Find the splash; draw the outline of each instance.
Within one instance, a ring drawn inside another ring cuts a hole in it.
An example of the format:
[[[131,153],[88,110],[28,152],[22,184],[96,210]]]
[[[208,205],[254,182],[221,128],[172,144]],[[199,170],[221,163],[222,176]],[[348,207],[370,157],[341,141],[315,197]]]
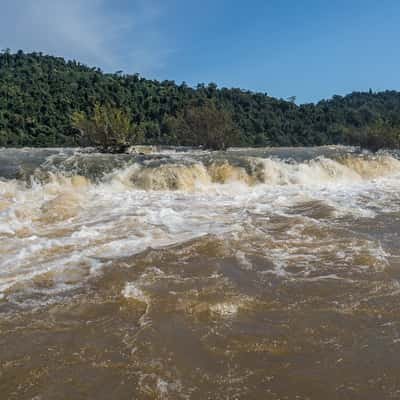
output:
[[[156,168],[142,168],[137,170],[131,177],[131,181],[135,187],[147,190],[193,190],[200,185],[206,185],[210,183],[210,178],[205,167],[201,164],[183,165],[171,164],[173,165],[163,165]]]
[[[241,161],[244,166],[233,165],[227,160],[208,164],[197,163],[189,165],[163,165],[154,167],[136,168],[131,176],[131,182],[135,187],[147,190],[200,190],[213,184],[230,184],[239,183],[251,186],[258,184],[279,185],[310,185],[349,184],[363,182],[381,177],[387,177],[400,174],[400,161],[388,155],[376,157],[353,157],[349,156],[333,160],[322,157],[304,162],[291,162],[275,159],[246,158]]]
[[[335,241],[334,218],[352,216],[368,219],[379,210],[399,211],[397,191],[400,171],[400,161],[388,154],[374,155],[342,154],[330,158],[317,152],[313,158],[294,160],[236,152],[210,154],[197,152],[172,153],[120,159],[116,154],[115,168],[110,168],[113,158],[90,154],[53,154],[33,170],[31,174],[20,179],[0,179],[0,292],[7,296],[26,291],[63,291],[81,284],[115,260],[137,254],[149,249],[158,249],[205,237],[213,236],[231,241],[242,236],[242,242],[231,242],[236,254],[243,254],[249,272],[252,266],[247,246],[260,247],[257,252],[273,261],[276,275],[286,276],[295,265],[305,265],[313,259],[325,260],[323,255],[332,250],[316,236],[322,220],[329,224],[328,234],[324,231],[323,242],[338,244],[337,252],[344,252],[348,260],[368,266],[386,266],[381,253],[372,251],[375,247],[366,240]],[[287,218],[289,227],[278,235],[277,231],[270,232],[271,218]],[[312,254],[317,244],[321,251],[318,257]],[[299,220],[298,226],[289,220],[294,216]],[[259,238],[268,235],[268,241],[259,243]],[[228,314],[231,308],[222,306]],[[348,252],[345,246],[354,246]],[[363,249],[360,256],[357,249]]]
[[[77,150],[8,150],[8,164],[0,154],[0,328],[5,346],[0,346],[6,397],[30,395],[53,397],[69,388],[71,396],[145,398],[250,398],[262,393],[289,398],[310,396],[310,387],[318,392],[317,397],[356,395],[360,398],[397,398],[398,382],[395,347],[399,342],[399,287],[400,166],[395,154],[366,155],[343,148],[310,149],[243,149],[225,152],[171,151],[145,155],[122,155],[86,154]],[[99,378],[87,385],[87,375]]]

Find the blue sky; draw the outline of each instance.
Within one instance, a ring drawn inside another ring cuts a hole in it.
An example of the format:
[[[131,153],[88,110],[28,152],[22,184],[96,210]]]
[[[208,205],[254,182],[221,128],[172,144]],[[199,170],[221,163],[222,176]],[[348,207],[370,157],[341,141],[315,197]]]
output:
[[[295,95],[299,103],[315,101],[337,94],[345,94],[355,90],[372,90],[400,89],[400,54],[398,50],[400,39],[400,1],[396,0],[263,0],[232,1],[224,0],[67,0],[0,0],[0,48],[34,50],[76,59],[111,72],[122,70],[127,73],[140,72],[144,77],[185,81],[190,84],[214,82],[220,86],[244,88],[268,93],[273,96],[284,98]]]

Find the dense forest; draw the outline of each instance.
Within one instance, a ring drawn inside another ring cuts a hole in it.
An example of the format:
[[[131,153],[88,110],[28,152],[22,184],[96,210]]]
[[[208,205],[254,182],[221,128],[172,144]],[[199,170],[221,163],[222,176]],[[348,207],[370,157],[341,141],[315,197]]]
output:
[[[235,144],[246,146],[305,146],[341,143],[360,145],[372,148],[387,147],[398,147],[400,128],[400,92],[394,91],[376,92],[355,92],[344,97],[338,96],[312,104],[296,105],[294,101],[273,98],[264,93],[257,93],[235,88],[218,88],[215,83],[199,84],[194,88],[184,83],[178,84],[172,81],[147,80],[138,74],[104,73],[99,68],[91,68],[76,61],[67,61],[62,58],[35,53],[26,54],[20,50],[14,54],[7,50],[0,52],[0,146],[60,146],[81,144],[81,136],[72,122],[74,114],[90,115],[96,104],[110,105],[129,116],[129,122],[141,133],[135,136],[141,144],[159,144],[178,145],[186,142],[171,129],[171,118],[179,119],[187,108],[196,104],[202,107],[208,104],[231,118],[237,132]]]

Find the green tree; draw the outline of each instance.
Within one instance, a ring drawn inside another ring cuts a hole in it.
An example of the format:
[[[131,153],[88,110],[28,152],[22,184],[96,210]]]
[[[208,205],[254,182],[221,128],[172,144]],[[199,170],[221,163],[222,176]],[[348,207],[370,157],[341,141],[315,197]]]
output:
[[[128,146],[137,143],[141,138],[141,131],[136,125],[132,123],[128,115],[121,109],[108,105],[101,105],[96,103],[91,114],[87,115],[85,112],[79,111],[74,112],[71,117],[72,126],[79,131],[81,136],[86,139],[90,144],[99,146],[105,149],[109,149],[122,150]]]
[[[218,110],[214,104],[208,102],[204,104],[196,106],[196,105],[187,107],[175,117],[169,117],[167,121],[168,130],[174,135],[179,143],[183,145],[194,146],[201,146],[204,148],[216,150],[222,150],[230,146],[237,144],[238,140],[238,131],[233,122],[231,115],[227,112],[222,110]]]
[[[215,84],[200,84],[194,87],[168,80],[162,82],[143,78],[138,74],[104,73],[98,68],[86,66],[76,61],[69,61],[59,57],[48,56],[38,52],[26,54],[21,50],[14,54],[10,50],[0,51],[0,130],[1,142],[8,146],[61,146],[83,144],[78,134],[84,126],[93,128],[93,104],[111,104],[127,116],[134,133],[125,136],[136,143],[181,145],[186,144],[200,145],[217,140],[207,138],[206,127],[195,135],[182,128],[185,124],[181,121],[182,135],[170,129],[171,121],[175,123],[183,118],[183,114],[190,114],[187,109],[203,105],[208,102],[232,119],[237,130],[237,144],[245,146],[306,146],[342,143],[373,147],[396,145],[396,140],[390,139],[400,127],[400,91],[366,92],[354,92],[345,96],[334,96],[330,99],[314,103],[300,105],[260,93],[234,88],[220,88]],[[94,142],[121,143],[127,141],[108,129],[94,136]],[[71,117],[73,113],[80,125],[73,129]],[[379,119],[385,125],[384,129],[376,124]],[[222,147],[228,145],[224,143],[209,146]],[[194,117],[186,117],[186,125]]]
[[[374,151],[381,149],[396,149],[400,148],[400,127],[395,125],[389,121],[385,121],[381,119],[377,119],[371,124],[363,128],[356,129],[348,133],[348,138],[349,144],[355,145]]]

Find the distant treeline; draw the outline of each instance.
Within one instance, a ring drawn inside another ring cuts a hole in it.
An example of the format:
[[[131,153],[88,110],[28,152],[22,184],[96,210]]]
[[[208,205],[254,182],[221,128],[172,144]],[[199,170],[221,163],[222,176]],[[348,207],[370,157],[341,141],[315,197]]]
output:
[[[257,93],[235,88],[219,88],[214,83],[200,84],[195,89],[184,83],[178,84],[172,81],[147,80],[138,74],[104,73],[99,68],[91,68],[74,61],[67,61],[62,58],[35,53],[26,54],[22,51],[12,54],[8,49],[0,52],[0,146],[60,146],[81,144],[81,138],[71,120],[74,113],[91,114],[96,104],[112,106],[129,116],[130,121],[141,134],[136,136],[142,144],[182,145],[182,135],[176,135],[171,129],[171,118],[182,118],[185,109],[210,105],[231,118],[237,132],[235,144],[246,146],[306,146],[332,144],[347,144],[360,145],[371,148],[398,147],[400,131],[400,91],[371,92],[355,92],[344,97],[338,96],[312,104],[296,105],[293,100],[288,101],[271,97],[264,93]]]

